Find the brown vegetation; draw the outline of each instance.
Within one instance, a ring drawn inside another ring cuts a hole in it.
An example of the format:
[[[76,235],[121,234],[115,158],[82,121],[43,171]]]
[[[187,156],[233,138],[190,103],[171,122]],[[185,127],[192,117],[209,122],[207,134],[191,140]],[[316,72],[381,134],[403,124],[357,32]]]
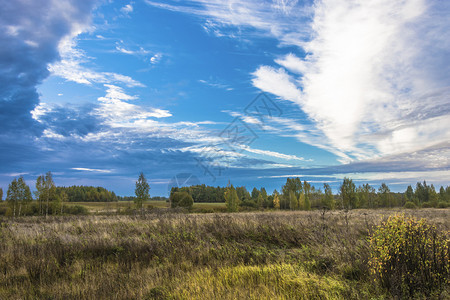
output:
[[[0,299],[25,299],[29,298],[62,299],[206,299],[222,298],[231,299],[251,298],[256,299],[292,298],[299,299],[366,299],[374,297],[385,297],[388,293],[375,285],[368,269],[369,252],[368,235],[387,215],[395,214],[399,210],[352,210],[354,211],[264,212],[224,214],[188,214],[154,213],[141,216],[98,216],[30,217],[13,219],[0,218]],[[426,219],[441,232],[450,230],[450,209],[423,209],[403,211],[408,215]]]

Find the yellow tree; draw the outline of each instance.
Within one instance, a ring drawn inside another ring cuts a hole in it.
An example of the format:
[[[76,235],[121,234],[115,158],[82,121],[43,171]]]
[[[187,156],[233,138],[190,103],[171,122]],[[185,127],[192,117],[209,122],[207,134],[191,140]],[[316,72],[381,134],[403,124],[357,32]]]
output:
[[[275,209],[280,209],[280,202],[279,195],[277,194],[275,194],[273,200],[273,205]]]

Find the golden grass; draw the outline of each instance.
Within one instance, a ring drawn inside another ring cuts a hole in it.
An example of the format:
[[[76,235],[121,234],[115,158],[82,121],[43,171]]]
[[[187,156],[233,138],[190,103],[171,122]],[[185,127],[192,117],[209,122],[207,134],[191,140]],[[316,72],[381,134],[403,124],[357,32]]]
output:
[[[369,232],[388,215],[395,214],[400,210],[357,210],[349,212],[333,211],[322,215],[319,211],[303,212],[274,212],[191,214],[168,213],[162,210],[142,216],[117,215],[109,216],[105,215],[50,217],[27,217],[15,219],[0,218],[0,299],[244,299],[365,299],[386,297],[385,292],[380,290],[374,285],[367,268],[368,252],[367,236]],[[401,210],[418,218],[425,217],[440,230],[450,230],[450,209]]]

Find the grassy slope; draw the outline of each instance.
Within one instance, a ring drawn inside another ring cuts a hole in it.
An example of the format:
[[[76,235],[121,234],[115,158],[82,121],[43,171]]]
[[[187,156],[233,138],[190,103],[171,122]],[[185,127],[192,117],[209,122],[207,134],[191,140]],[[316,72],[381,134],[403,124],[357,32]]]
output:
[[[243,299],[359,299],[382,298],[384,294],[373,285],[366,266],[368,252],[366,239],[368,231],[387,214],[393,214],[396,210],[356,211],[348,213],[334,211],[323,216],[318,212],[264,212],[229,214],[152,214],[141,217],[115,216],[53,217],[47,218],[29,217],[16,220],[0,219],[0,299],[52,298],[61,299],[122,299],[127,298],[150,299]],[[450,230],[450,209],[405,211],[427,219],[441,230]]]

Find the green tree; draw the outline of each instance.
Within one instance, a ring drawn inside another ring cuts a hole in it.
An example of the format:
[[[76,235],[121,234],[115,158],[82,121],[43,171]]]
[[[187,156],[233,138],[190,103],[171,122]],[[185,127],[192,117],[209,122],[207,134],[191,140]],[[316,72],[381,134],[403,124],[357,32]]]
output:
[[[257,203],[257,200],[260,193],[260,191],[254,187],[251,193],[251,197],[254,202]]]
[[[234,212],[238,211],[238,209],[240,202],[239,198],[233,185],[229,184],[226,189],[224,196],[225,196],[225,201],[228,213],[229,212]],[[258,197],[261,196],[260,194]]]
[[[238,196],[241,201],[242,202],[249,201],[251,197],[250,198],[250,194],[245,187],[246,186],[242,186],[240,187],[236,187],[236,192]]]
[[[38,202],[39,210],[39,214],[43,215],[45,210],[46,217],[48,216],[50,203],[57,200],[56,187],[53,180],[51,172],[49,170],[45,175],[41,175],[37,177],[36,183],[36,187],[35,196]]]
[[[449,196],[446,192],[446,191],[443,186],[441,186],[439,192],[439,201],[442,202],[448,202],[449,200]]]
[[[184,191],[177,191],[179,192],[174,192],[170,197],[171,208],[182,207],[191,210],[193,206],[194,201],[192,197],[188,192]]]
[[[266,208],[269,206],[268,200],[268,196],[266,191],[264,187],[263,186],[260,190],[260,194],[262,197],[262,206]]]
[[[407,201],[413,202],[414,198],[414,193],[413,189],[411,185],[409,185],[406,190],[405,193],[405,195],[407,199]]]
[[[437,204],[439,200],[439,198],[438,194],[437,194],[433,184],[431,184],[431,185],[427,187],[428,191],[428,199],[431,204],[433,207],[437,207]]]
[[[66,192],[66,191],[63,190],[59,195],[58,198],[59,198],[60,206],[60,211],[61,215],[63,214],[64,204],[64,203],[68,201],[68,196]]]
[[[302,191],[299,196],[297,202],[297,209],[303,210],[307,208],[306,207],[305,195]]]
[[[356,200],[357,200],[356,189],[355,185],[352,180],[346,177],[345,177],[340,187],[340,194],[342,202],[342,208],[346,209],[350,209],[355,208]]]
[[[45,190],[45,183],[44,185],[45,180],[45,176],[44,175],[38,176],[35,187],[36,185],[35,197],[38,202],[38,204],[39,214],[42,215],[43,213],[43,205]]]
[[[17,186],[19,195],[19,205],[18,216],[20,216],[22,211],[22,208],[26,209],[28,206],[32,201],[32,195],[29,187],[22,176],[20,176],[17,182]]]
[[[423,184],[421,182],[417,182],[415,192],[415,198],[417,198],[419,204],[430,201],[429,200],[428,190],[429,191],[426,181],[424,181]]]
[[[48,216],[49,210],[49,204],[56,199],[56,188],[52,177],[52,173],[50,171],[48,172],[47,172],[44,178],[43,184],[44,186],[44,195],[46,203],[46,217]]]
[[[150,195],[149,193],[150,187],[143,173],[144,172],[141,172],[135,186],[135,194],[136,196],[134,200],[135,205],[137,209],[141,209],[141,211],[143,207],[143,203],[144,203],[150,199]]]
[[[282,196],[282,203],[281,208],[285,209],[287,208],[286,206],[290,204],[291,200],[290,193],[292,191],[297,199],[302,191],[302,185],[301,180],[297,177],[295,178],[287,178],[284,186],[282,186],[281,194]]]
[[[294,191],[290,191],[289,194],[289,206],[291,210],[297,210],[299,207],[298,203],[298,199],[295,194]]]
[[[309,210],[311,206],[311,196],[313,188],[307,181],[304,181],[303,184],[303,191],[305,199],[305,205],[304,209],[307,210]],[[310,206],[309,207],[309,208],[306,207]]]
[[[368,200],[369,196],[367,191],[365,190],[364,185],[363,186],[359,186],[356,190],[358,201],[358,207],[361,208],[366,208],[368,205]]]
[[[13,217],[17,216],[16,215],[16,209],[20,200],[20,196],[17,179],[15,178],[14,178],[8,187],[6,200],[12,212]]]
[[[335,202],[334,197],[332,193],[332,190],[329,184],[325,183],[324,184],[324,193],[322,201],[322,206],[328,209],[334,209],[335,205]]]
[[[304,205],[304,210],[308,210],[307,211],[311,210],[311,205],[310,198],[305,196]],[[300,201],[299,199],[299,203],[301,203]]]
[[[0,188],[0,201],[3,201],[3,190],[4,189]]]
[[[258,208],[262,208],[264,205],[264,199],[262,194],[260,193],[257,198],[257,204]]]
[[[379,195],[381,204],[384,207],[389,207],[393,206],[393,198],[389,188],[385,183],[382,183],[378,190]]]

